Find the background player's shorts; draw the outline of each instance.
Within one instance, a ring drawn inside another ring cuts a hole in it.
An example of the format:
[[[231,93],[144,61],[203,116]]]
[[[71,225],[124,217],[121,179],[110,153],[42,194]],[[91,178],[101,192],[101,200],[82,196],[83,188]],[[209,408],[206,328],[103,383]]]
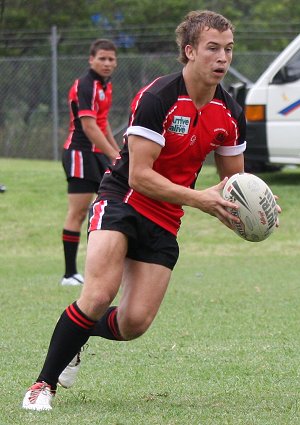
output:
[[[68,193],[97,193],[101,181],[104,173],[110,164],[110,163],[105,154],[88,151],[82,151],[67,149],[63,149],[62,162],[68,183]]]
[[[101,230],[111,230],[118,231],[128,236],[128,246],[127,257],[137,261],[162,265],[172,270],[177,262],[179,254],[179,249],[176,236],[137,212],[131,205],[122,202],[101,200],[97,199],[92,205],[90,210],[89,227],[88,231]]]
[[[97,193],[99,189],[99,183],[90,180],[73,177],[68,179],[68,188],[67,190],[68,194],[82,194],[89,193],[89,194],[93,193]]]

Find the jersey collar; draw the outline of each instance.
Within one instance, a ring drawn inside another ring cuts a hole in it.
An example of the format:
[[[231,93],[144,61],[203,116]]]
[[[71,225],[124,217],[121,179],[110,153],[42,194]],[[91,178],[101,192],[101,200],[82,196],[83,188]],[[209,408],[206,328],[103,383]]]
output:
[[[105,78],[96,73],[93,69],[90,69],[89,72],[93,79],[100,81],[100,82],[102,85],[104,91],[106,90],[107,86],[111,79],[111,77]]]

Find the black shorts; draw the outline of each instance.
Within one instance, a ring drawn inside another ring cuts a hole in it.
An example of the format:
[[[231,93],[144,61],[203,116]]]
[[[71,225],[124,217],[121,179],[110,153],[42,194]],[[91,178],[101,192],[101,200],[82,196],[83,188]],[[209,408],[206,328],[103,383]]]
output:
[[[68,149],[63,149],[62,162],[68,183],[68,193],[97,193],[101,181],[104,173],[110,164],[108,159],[104,154],[87,151],[83,151]]]
[[[82,178],[78,178],[74,177],[68,179],[68,188],[67,192],[70,194],[76,194],[93,193],[97,193],[99,188],[99,183],[89,180]]]
[[[111,230],[118,231],[128,236],[128,246],[127,257],[137,261],[162,265],[172,270],[177,262],[179,255],[179,249],[176,236],[137,212],[133,207],[126,203],[114,201],[106,201],[97,199],[92,205],[90,210],[89,227],[88,231],[101,230]]]

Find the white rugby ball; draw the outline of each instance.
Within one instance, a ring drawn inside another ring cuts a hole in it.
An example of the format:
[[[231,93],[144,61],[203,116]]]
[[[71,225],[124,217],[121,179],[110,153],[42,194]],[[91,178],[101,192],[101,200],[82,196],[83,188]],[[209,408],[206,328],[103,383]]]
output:
[[[275,228],[278,214],[276,204],[276,200],[269,186],[261,178],[249,173],[237,173],[229,178],[223,190],[223,198],[238,205],[240,207],[236,210],[229,208],[230,213],[239,217],[241,223],[236,223],[232,221],[234,231],[242,238],[248,241],[255,242],[263,241],[271,235]]]

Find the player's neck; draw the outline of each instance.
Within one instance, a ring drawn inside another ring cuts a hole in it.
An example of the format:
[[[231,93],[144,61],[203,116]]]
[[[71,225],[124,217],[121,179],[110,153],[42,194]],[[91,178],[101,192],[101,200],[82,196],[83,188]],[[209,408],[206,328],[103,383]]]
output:
[[[208,85],[204,83],[198,79],[193,78],[193,77],[186,68],[183,71],[183,75],[187,91],[190,97],[195,105],[197,109],[199,109],[211,101],[214,97],[216,89],[216,85]]]

